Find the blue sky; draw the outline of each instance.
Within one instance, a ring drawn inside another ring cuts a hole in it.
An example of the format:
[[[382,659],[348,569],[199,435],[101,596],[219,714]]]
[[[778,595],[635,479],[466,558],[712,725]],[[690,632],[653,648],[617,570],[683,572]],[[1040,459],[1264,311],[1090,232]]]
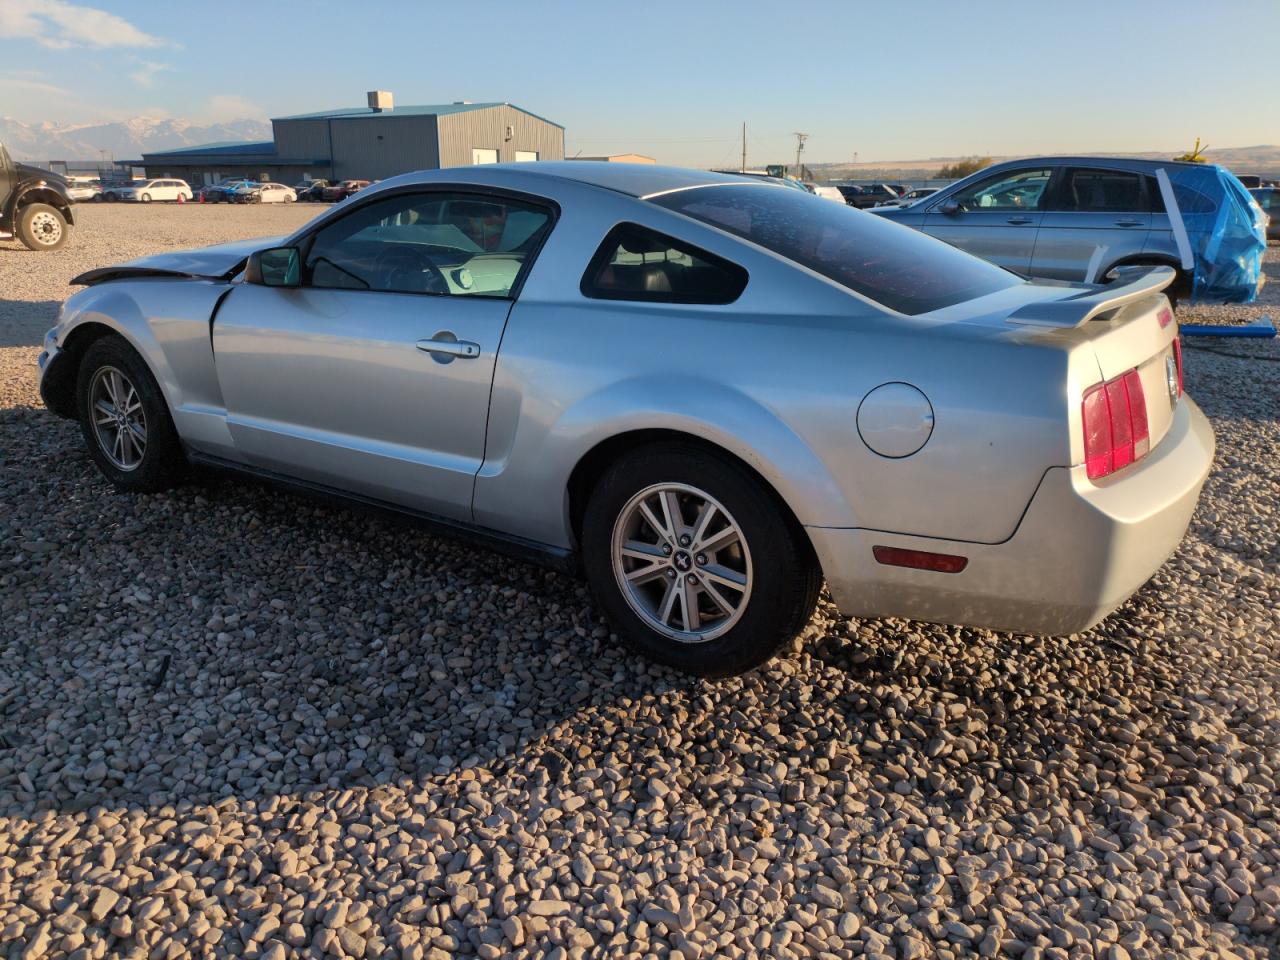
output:
[[[398,103],[507,100],[566,126],[568,153],[642,152],[672,163],[706,166],[736,163],[742,121],[748,124],[749,163],[760,165],[794,158],[794,130],[810,133],[806,159],[821,161],[910,159],[971,154],[1183,149],[1198,136],[1217,148],[1280,142],[1280,70],[1276,56],[1280,19],[1279,0],[1051,2],[786,3],[646,0],[642,3],[478,0],[467,2],[223,0],[206,8],[141,0],[0,0],[0,114],[28,121],[92,122],[147,115],[207,121],[270,116],[362,104],[366,89],[391,89]]]

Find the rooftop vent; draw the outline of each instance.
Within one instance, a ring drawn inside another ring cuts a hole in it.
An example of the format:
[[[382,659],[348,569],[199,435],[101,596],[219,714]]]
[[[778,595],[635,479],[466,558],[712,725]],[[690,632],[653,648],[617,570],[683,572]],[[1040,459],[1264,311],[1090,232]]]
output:
[[[392,92],[376,90],[367,92],[367,99],[369,108],[376,113],[380,113],[384,111],[389,111],[393,109],[393,97]]]

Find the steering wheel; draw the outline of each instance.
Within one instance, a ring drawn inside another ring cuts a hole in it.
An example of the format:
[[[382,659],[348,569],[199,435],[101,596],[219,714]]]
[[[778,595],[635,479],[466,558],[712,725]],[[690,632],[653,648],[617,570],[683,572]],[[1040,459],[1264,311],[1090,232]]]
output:
[[[445,276],[426,253],[412,246],[395,244],[388,247],[377,256],[374,266],[374,273],[379,283],[379,289],[390,291],[447,294],[450,290]]]

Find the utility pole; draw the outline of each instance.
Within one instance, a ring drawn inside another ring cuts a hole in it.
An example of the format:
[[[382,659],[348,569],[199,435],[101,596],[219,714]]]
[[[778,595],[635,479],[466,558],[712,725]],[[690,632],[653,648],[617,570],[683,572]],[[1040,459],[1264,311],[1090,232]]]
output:
[[[796,165],[796,175],[798,179],[803,179],[802,174],[801,157],[805,142],[809,138],[809,134],[800,132],[794,134],[797,138]]]
[[[747,146],[746,141],[746,123],[744,120],[742,127],[742,149],[741,172],[745,173],[746,169]]]

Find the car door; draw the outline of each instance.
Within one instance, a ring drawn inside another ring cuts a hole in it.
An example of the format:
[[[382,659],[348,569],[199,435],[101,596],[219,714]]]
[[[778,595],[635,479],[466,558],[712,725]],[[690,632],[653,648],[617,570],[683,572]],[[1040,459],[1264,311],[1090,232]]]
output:
[[[924,219],[923,231],[971,253],[1009,269],[1024,273],[1029,271],[1043,214],[1043,200],[1053,172],[1051,167],[1037,165],[1002,171],[946,196],[931,205]]]
[[[1152,198],[1149,191],[1149,179],[1139,172],[1101,167],[1069,167],[1064,169],[1048,195],[1030,271],[1033,276],[1072,281],[1097,281],[1110,265],[1143,252],[1152,223]]]
[[[299,245],[300,279],[295,287],[237,284],[218,311],[213,328],[215,362],[232,440],[245,462],[284,475],[444,517],[470,521],[473,480],[483,460],[490,391],[498,348],[512,302],[553,217],[551,207],[535,198],[456,192],[404,192],[371,200],[322,225]]]

